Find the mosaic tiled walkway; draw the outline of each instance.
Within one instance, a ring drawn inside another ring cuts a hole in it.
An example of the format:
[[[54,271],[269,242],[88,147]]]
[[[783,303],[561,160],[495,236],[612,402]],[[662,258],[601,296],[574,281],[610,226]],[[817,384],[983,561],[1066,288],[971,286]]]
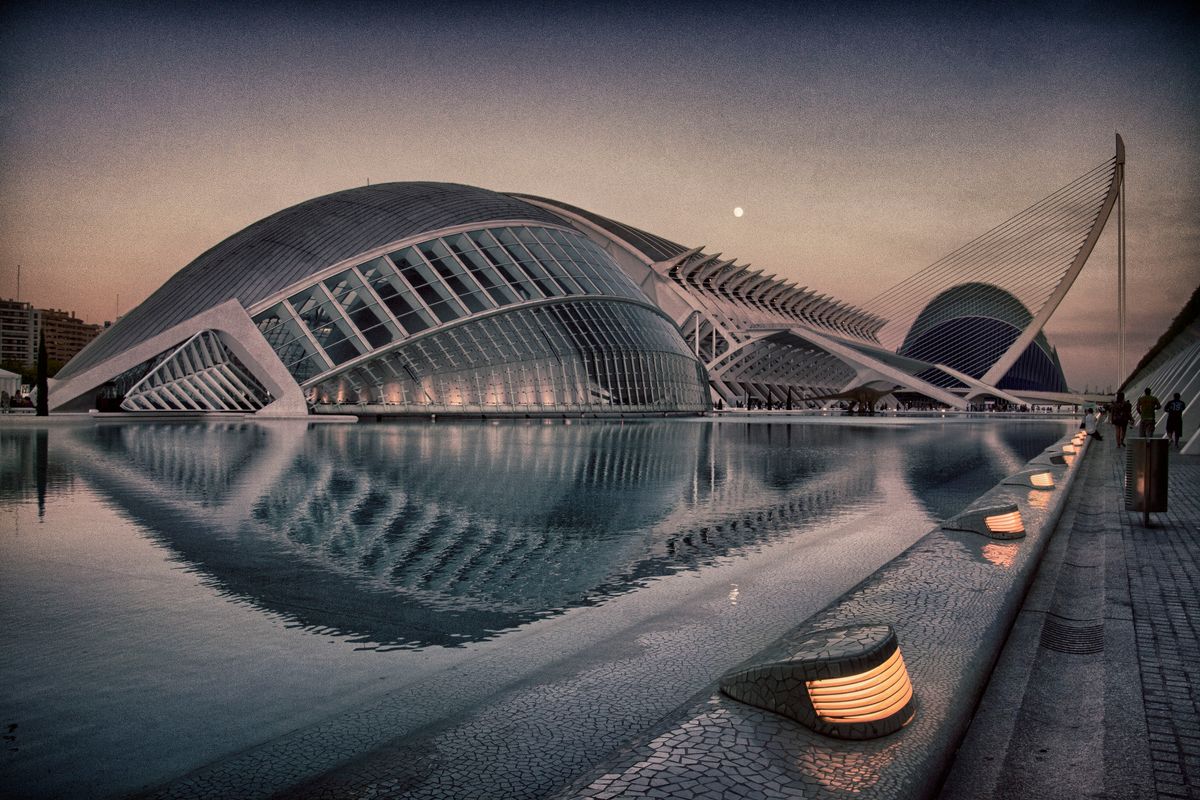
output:
[[[1091,452],[1079,485],[1064,515],[943,790],[942,800],[997,798],[1105,797],[1114,800],[1150,798],[1200,798],[1200,457],[1170,454],[1169,512],[1151,514],[1151,528],[1142,527],[1143,514],[1125,511],[1122,491],[1126,455],[1108,438]]]
[[[1129,580],[1155,790],[1160,797],[1200,798],[1200,456],[1172,456],[1170,467],[1169,513],[1153,515],[1154,528],[1142,528],[1140,515],[1125,512],[1120,518],[1126,548]]]

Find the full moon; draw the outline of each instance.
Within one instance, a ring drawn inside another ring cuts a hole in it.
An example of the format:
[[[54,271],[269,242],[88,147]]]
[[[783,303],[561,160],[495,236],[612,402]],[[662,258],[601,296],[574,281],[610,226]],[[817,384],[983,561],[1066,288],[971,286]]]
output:
[[[735,207],[733,211],[734,216],[739,218],[743,216],[744,212],[742,207]]]

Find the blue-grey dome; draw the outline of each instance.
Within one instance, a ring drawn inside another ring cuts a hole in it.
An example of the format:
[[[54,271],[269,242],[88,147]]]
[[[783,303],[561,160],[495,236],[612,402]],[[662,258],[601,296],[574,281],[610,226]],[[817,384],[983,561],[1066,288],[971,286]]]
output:
[[[907,357],[950,366],[974,378],[981,378],[1017,339],[1032,320],[1032,314],[1015,296],[995,285],[977,282],[970,282],[949,288],[932,299],[920,313],[907,334],[899,353]],[[1066,382],[1056,353],[1042,331],[996,385],[1002,390],[1067,392]]]

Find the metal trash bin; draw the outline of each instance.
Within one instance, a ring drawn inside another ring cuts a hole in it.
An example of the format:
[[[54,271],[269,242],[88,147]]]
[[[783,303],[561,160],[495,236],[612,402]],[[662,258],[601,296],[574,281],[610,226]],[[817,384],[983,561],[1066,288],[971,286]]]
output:
[[[1126,511],[1144,512],[1146,525],[1149,521],[1148,512],[1166,512],[1168,507],[1168,463],[1169,441],[1161,438],[1130,438],[1126,439],[1125,506]]]

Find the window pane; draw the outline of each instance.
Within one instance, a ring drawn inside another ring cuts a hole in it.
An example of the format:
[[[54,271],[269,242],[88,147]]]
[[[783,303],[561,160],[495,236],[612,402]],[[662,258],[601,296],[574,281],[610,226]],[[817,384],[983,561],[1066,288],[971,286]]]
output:
[[[550,280],[548,275],[536,260],[520,243],[509,229],[499,228],[492,231],[508,253],[517,263],[519,268],[535,283],[545,296],[550,297],[563,296],[565,293],[559,285]]]
[[[480,251],[504,278],[509,285],[523,300],[538,299],[546,295],[530,281],[526,273],[520,269],[505,250],[485,231],[471,232],[471,237],[480,247]]]
[[[479,291],[479,287],[467,274],[465,269],[439,240],[421,245],[421,250],[450,289],[467,307],[473,313],[488,309],[491,305],[485,296],[473,296]]]
[[[352,333],[335,310],[331,301],[325,299],[316,285],[292,296],[289,301],[299,317],[309,329],[317,343],[335,363],[339,364],[362,353],[361,349]]]
[[[461,234],[446,240],[450,248],[458,257],[497,305],[502,306],[516,301],[517,295],[505,285],[505,281],[482,253],[475,249],[473,242],[466,236]]]
[[[326,369],[324,362],[316,356],[316,352],[308,338],[297,324],[282,303],[254,317],[255,323],[288,370],[299,383]]]
[[[358,275],[352,269],[325,280],[326,287],[342,307],[345,312],[373,348],[380,347],[394,340],[398,332],[389,320],[377,311],[374,299],[366,292]]]
[[[456,304],[447,301],[430,304],[430,309],[438,319],[444,322],[450,322],[459,318],[462,314]]]

